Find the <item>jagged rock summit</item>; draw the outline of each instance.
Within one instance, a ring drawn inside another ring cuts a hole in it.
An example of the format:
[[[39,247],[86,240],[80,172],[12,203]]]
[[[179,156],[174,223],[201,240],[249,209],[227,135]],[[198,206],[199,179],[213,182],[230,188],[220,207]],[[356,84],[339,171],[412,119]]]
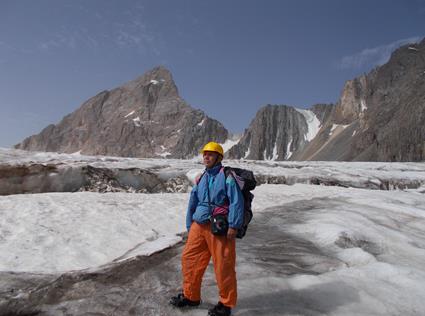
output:
[[[203,111],[194,109],[185,102],[179,95],[171,74],[165,67],[160,66],[149,71],[142,76],[119,87],[108,91],[103,91],[85,102],[74,112],[64,117],[60,123],[48,126],[40,133],[27,138],[14,148],[36,151],[48,151],[70,153],[78,152],[90,155],[110,155],[114,156],[188,158],[195,156],[203,144],[212,140],[222,143],[228,138],[228,132],[222,124],[216,120],[209,118]]]

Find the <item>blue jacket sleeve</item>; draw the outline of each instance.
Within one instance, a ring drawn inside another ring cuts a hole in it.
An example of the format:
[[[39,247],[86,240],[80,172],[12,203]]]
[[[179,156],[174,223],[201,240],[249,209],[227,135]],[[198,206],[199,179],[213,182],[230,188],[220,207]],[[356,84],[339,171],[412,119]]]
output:
[[[233,177],[229,176],[226,180],[226,187],[227,195],[229,199],[229,213],[228,215],[229,227],[237,229],[243,225],[244,217],[244,199],[241,191],[238,185]]]
[[[189,231],[192,222],[192,218],[198,204],[197,185],[195,185],[192,189],[190,196],[187,212],[186,217],[186,223],[187,231]]]

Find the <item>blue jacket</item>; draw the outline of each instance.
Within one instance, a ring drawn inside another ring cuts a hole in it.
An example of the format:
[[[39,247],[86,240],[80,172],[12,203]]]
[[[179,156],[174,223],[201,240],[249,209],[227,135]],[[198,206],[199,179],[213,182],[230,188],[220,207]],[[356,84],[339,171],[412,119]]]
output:
[[[195,221],[200,224],[208,222],[215,206],[219,206],[228,205],[228,217],[229,227],[237,229],[241,227],[243,223],[244,213],[244,199],[241,190],[233,177],[229,176],[226,178],[223,171],[219,172],[223,165],[219,164],[212,168],[206,170],[199,183],[194,186],[191,192],[186,219],[187,230],[189,231],[192,221]],[[208,202],[208,188],[209,186],[210,204]]]

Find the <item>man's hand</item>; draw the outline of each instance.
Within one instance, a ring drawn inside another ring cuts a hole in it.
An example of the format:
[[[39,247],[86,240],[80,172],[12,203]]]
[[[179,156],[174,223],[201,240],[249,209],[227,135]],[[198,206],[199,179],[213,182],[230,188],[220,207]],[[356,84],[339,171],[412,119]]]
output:
[[[237,233],[237,229],[231,228],[228,229],[227,237],[230,241],[231,240],[235,239]]]

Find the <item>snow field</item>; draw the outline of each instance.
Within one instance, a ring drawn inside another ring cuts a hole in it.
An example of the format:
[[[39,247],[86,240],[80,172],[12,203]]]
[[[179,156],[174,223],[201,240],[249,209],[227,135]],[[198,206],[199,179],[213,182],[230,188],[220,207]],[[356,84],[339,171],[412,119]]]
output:
[[[243,314],[261,308],[256,302],[258,298],[265,310],[259,312],[263,315],[338,315],[421,315],[425,309],[425,214],[425,163],[321,162],[291,162],[247,161],[226,161],[226,165],[250,169],[257,175],[285,176],[288,183],[319,177],[328,181],[338,180],[350,186],[358,186],[367,181],[378,185],[385,181],[416,181],[423,184],[416,189],[386,191],[303,184],[285,185],[260,185],[255,190],[253,228],[257,219],[261,222],[263,216],[272,223],[277,211],[285,212],[280,220],[277,233],[308,241],[320,250],[324,258],[309,252],[302,254],[303,258],[321,271],[317,276],[301,273],[286,275],[280,272],[279,261],[273,262],[273,271],[267,270],[271,263],[265,265],[253,264],[247,261],[238,266],[238,286],[240,301],[235,314]],[[80,193],[52,193],[0,196],[0,271],[19,271],[48,273],[99,267],[104,264],[142,254],[148,255],[181,241],[178,234],[184,232],[188,193],[158,194],[105,193]],[[20,151],[0,149],[0,161],[9,164],[37,162],[42,163],[62,162],[69,165],[88,164],[108,168],[152,168],[163,180],[183,174],[192,182],[203,168],[199,158],[191,160],[156,159],[138,159],[111,157],[91,157],[79,155],[61,155],[50,153],[28,153]],[[298,264],[290,260],[281,264]]]
[[[95,267],[112,261],[140,254],[148,254],[178,242],[182,239],[175,235],[185,230],[185,216],[188,194],[140,194],[110,193],[103,194],[83,192],[79,193],[52,193],[5,196],[0,197],[0,271],[57,272]]]
[[[375,191],[360,189],[304,185],[298,184],[292,186],[278,185],[266,185],[258,187],[254,207],[262,203],[264,207],[261,212],[267,213],[270,206],[279,198],[282,203],[296,206],[307,199],[314,208],[304,210],[301,214],[294,214],[295,218],[303,219],[296,223],[289,221],[281,230],[302,238],[307,239],[326,253],[342,262],[342,266],[318,275],[299,274],[284,278],[268,277],[264,278],[264,274],[253,270],[253,274],[261,277],[238,281],[239,286],[244,293],[240,296],[249,296],[249,284],[273,290],[276,294],[276,298],[270,298],[271,310],[300,311],[300,306],[291,306],[291,301],[297,301],[300,296],[303,302],[301,314],[306,314],[309,307],[314,315],[319,311],[331,315],[421,315],[425,307],[425,271],[423,263],[425,259],[425,195],[415,192],[393,191]],[[341,236],[350,239],[347,244],[341,243]]]

